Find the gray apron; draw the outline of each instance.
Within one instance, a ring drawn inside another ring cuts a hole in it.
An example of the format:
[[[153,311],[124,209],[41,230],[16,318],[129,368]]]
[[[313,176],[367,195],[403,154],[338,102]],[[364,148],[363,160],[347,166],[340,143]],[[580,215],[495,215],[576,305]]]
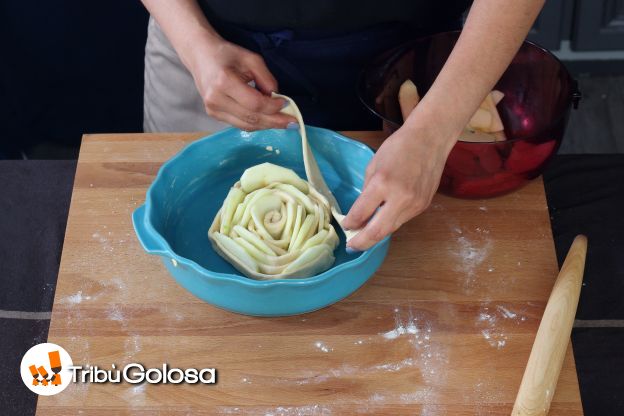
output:
[[[196,88],[192,75],[182,63],[177,54],[161,29],[154,19],[150,17],[148,27],[148,33],[145,51],[144,93],[144,114],[143,127],[145,132],[180,132],[203,131],[215,132],[224,128],[228,125],[211,117],[206,114],[202,99]]]

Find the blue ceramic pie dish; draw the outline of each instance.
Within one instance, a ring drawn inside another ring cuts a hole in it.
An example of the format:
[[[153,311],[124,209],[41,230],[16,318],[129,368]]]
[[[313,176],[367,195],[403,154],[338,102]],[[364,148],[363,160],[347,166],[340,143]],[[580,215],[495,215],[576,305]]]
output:
[[[207,235],[207,231],[229,190],[247,168],[260,163],[269,162],[290,168],[305,178],[300,137],[296,130],[267,130],[250,133],[231,128],[193,142],[162,166],[147,192],[145,203],[133,212],[133,224],[139,240],[148,253],[161,256],[168,271],[179,284],[204,301],[230,311],[254,316],[279,316],[299,314],[319,309],[337,302],[352,293],[371,277],[384,260],[389,246],[389,237],[365,252],[350,254],[346,252],[344,236],[336,225],[341,241],[335,252],[336,261],[331,269],[312,277],[301,279],[294,278],[260,281],[245,277],[213,250]],[[374,152],[363,144],[326,129],[306,127],[310,142],[325,180],[337,199],[343,211],[347,211],[362,190],[365,169]]]

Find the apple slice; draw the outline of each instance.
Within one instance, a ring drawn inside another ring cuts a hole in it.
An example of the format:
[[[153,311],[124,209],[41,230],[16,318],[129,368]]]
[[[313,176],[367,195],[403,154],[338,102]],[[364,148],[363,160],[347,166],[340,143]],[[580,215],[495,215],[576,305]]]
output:
[[[416,107],[420,100],[416,85],[409,79],[405,80],[400,87],[398,95],[399,104],[400,106],[403,119],[405,121],[413,109]]]

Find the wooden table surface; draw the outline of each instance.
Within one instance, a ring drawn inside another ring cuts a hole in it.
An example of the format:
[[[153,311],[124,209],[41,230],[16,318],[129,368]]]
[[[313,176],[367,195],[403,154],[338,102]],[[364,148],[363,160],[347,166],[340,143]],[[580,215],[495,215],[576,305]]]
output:
[[[394,235],[387,259],[374,277],[350,297],[318,312],[286,318],[255,318],[230,313],[204,303],[177,285],[165,270],[159,258],[145,254],[133,231],[130,213],[143,202],[146,190],[161,164],[201,134],[125,134],[84,136],[75,180],[48,340],[67,348],[75,364],[96,365],[104,369],[136,362],[152,367],[215,367],[219,373],[217,385],[73,384],[57,396],[39,397],[38,414],[145,414],[341,415],[345,414],[432,415],[509,415],[541,316],[558,270],[543,187],[541,178],[511,195],[488,200],[461,200],[437,195],[429,209]],[[582,415],[574,360],[569,346],[550,415]],[[381,133],[370,132],[345,133],[376,148],[381,142]]]

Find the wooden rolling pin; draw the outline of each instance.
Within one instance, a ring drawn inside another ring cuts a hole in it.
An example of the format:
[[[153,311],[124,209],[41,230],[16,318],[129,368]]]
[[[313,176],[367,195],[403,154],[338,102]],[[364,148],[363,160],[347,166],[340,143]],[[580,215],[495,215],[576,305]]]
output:
[[[587,248],[587,237],[580,235],[575,238],[557,278],[545,309],[520,386],[512,412],[512,416],[524,416],[547,415],[549,410],[559,376],[570,337],[581,289]]]

